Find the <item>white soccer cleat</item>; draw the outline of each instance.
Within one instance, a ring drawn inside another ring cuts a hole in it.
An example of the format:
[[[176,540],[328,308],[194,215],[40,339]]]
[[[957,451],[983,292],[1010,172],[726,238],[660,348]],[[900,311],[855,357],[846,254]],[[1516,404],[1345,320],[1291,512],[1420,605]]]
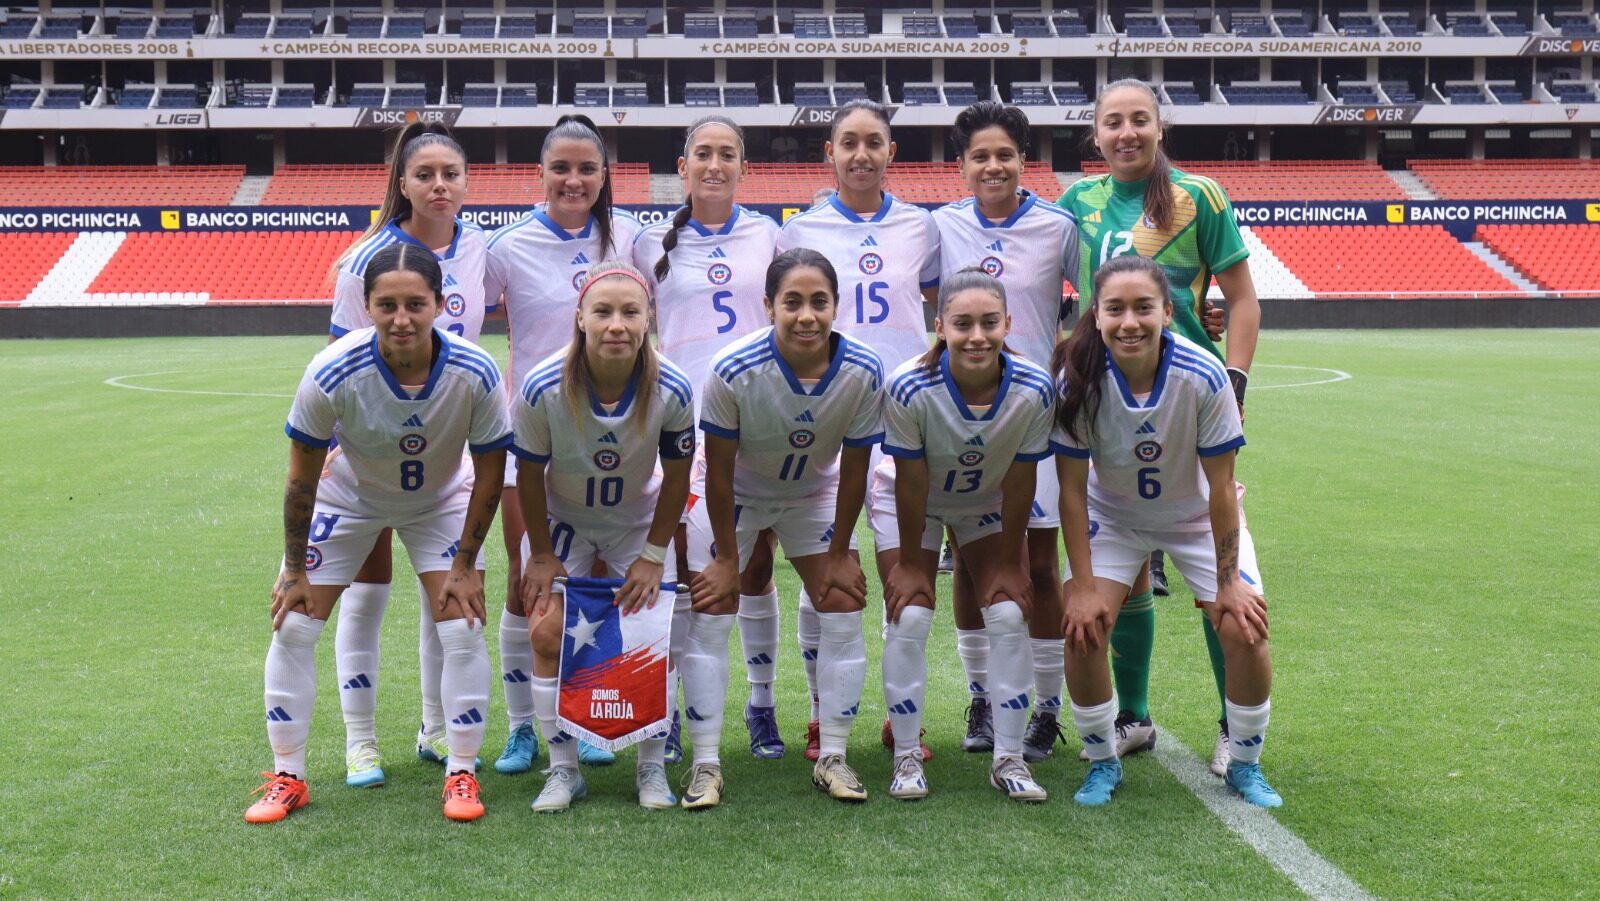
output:
[[[530,805],[533,812],[546,813],[556,813],[568,810],[575,801],[583,799],[587,793],[586,783],[582,775],[576,767],[553,767],[546,771],[547,779],[539,794]]]
[[[846,763],[842,754],[828,754],[822,756],[814,767],[812,779],[815,786],[837,800],[852,802],[861,802],[867,799],[867,792],[856,773]]]
[[[642,808],[657,810],[669,809],[677,805],[677,799],[671,790],[664,767],[660,764],[642,764],[637,767],[636,778],[636,786],[639,803]]]
[[[1148,716],[1141,720],[1135,720],[1130,712],[1120,711],[1115,722],[1116,743],[1118,759],[1154,749],[1157,738],[1153,722]],[[1080,759],[1086,761],[1091,760],[1086,748],[1080,751]]]
[[[927,797],[929,790],[920,751],[915,751],[897,757],[889,789],[889,796],[902,800],[920,800]]]
[[[1220,778],[1225,778],[1231,761],[1231,750],[1230,737],[1227,724],[1223,719],[1220,726],[1209,768],[1212,774]]]
[[[990,779],[992,786],[1007,794],[1012,800],[1027,803],[1039,803],[1047,800],[1047,794],[1044,788],[1035,781],[1031,770],[1021,758],[1007,757],[996,761],[992,768]]]

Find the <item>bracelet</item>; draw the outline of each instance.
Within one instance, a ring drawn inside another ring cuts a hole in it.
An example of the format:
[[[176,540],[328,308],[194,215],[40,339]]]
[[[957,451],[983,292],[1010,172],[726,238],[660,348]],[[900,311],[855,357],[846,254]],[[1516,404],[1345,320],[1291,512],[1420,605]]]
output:
[[[657,565],[663,565],[666,558],[667,546],[646,543],[638,558]]]
[[[1226,371],[1232,387],[1238,404],[1243,405],[1249,377],[1248,373],[1238,368],[1230,367]]]

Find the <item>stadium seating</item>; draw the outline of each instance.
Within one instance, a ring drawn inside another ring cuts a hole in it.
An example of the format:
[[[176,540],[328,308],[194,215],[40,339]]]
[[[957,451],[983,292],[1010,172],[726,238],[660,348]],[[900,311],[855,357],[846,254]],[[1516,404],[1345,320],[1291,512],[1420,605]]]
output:
[[[751,107],[760,105],[760,99],[757,86],[753,83],[730,83],[723,86],[723,104],[728,107]]]
[[[1582,292],[1591,296],[1600,292],[1600,227],[1590,224],[1550,224],[1546,225],[1479,225],[1473,239],[1482,242],[1511,265],[1522,275],[1542,288],[1553,291]]]
[[[1600,33],[1591,14],[1579,12],[1556,12],[1547,19],[1554,27],[1558,28],[1563,36],[1572,37],[1593,37]]]
[[[1203,30],[1198,20],[1193,14],[1170,14],[1164,17],[1169,33],[1175,37],[1199,37],[1203,35]]]
[[[1075,11],[1071,11],[1066,14],[1056,14],[1051,17],[1051,22],[1055,29],[1058,36],[1063,37],[1075,37],[1087,35],[1089,31],[1088,26]]]
[[[944,88],[945,102],[948,106],[965,108],[979,101],[979,93],[976,87],[970,84],[960,83],[945,83]]]
[[[579,13],[573,17],[572,34],[576,38],[605,39],[611,36],[609,19],[602,15],[587,15]]]
[[[1423,180],[1441,199],[1452,200],[1567,199],[1577,197],[1600,198],[1600,164],[1591,159],[1544,159],[1540,160],[1420,160],[1408,162],[1407,167]]]
[[[611,106],[610,91],[610,85],[603,83],[579,83],[574,86],[573,105],[579,107],[595,107],[602,108]]]
[[[46,109],[78,109],[82,105],[85,94],[84,84],[73,84],[71,85],[55,85],[45,89],[44,97],[40,107]]]
[[[499,37],[504,38],[515,37],[519,38],[534,37],[539,35],[538,20],[535,15],[505,15],[500,18]]]
[[[267,301],[324,300],[331,296],[330,270],[335,259],[358,237],[357,232],[332,231],[324,232],[172,232],[130,233],[89,287],[88,294],[144,294],[161,293],[202,295],[216,301]]]
[[[1012,33],[1017,37],[1036,38],[1048,38],[1053,36],[1048,18],[1041,14],[1027,14],[1017,13],[1012,15],[1011,22]]]
[[[1198,105],[1206,102],[1193,83],[1179,82],[1167,82],[1160,86],[1166,93],[1171,103],[1175,105]]]
[[[1489,20],[1500,33],[1505,36],[1525,36],[1530,32],[1527,25],[1518,19],[1517,15],[1513,13],[1490,13]]]
[[[633,107],[649,105],[648,87],[642,83],[614,84],[612,95],[612,105],[619,107]]]
[[[235,23],[233,31],[222,35],[226,37],[231,37],[255,39],[267,37],[272,24],[272,19],[269,15],[255,14],[243,14]]]
[[[1512,82],[1490,82],[1485,86],[1496,101],[1502,104],[1513,104],[1526,102],[1526,95]]]
[[[1482,83],[1447,82],[1437,87],[1440,93],[1451,105],[1482,105],[1490,103]]]
[[[838,37],[843,38],[864,37],[868,36],[868,26],[864,15],[856,14],[842,14],[834,16],[833,21],[834,34]]]
[[[1179,161],[1173,162],[1180,170],[1214,179],[1233,200],[1272,201],[1314,200],[1343,201],[1377,201],[1404,200],[1408,197],[1398,184],[1375,162],[1357,161]],[[1108,171],[1103,161],[1084,161],[1083,167],[1086,174],[1098,174]]]
[[[191,109],[199,105],[199,92],[196,86],[190,85],[165,85],[160,87],[159,93],[156,99],[155,107],[161,109]]]
[[[144,109],[149,108],[156,95],[156,85],[129,83],[123,87],[116,105],[118,109]]]
[[[730,39],[741,38],[754,38],[759,36],[759,23],[755,16],[747,13],[737,14],[731,13],[723,16],[722,21],[723,36]]]
[[[1089,105],[1089,100],[1087,94],[1077,82],[1060,82],[1052,85],[1052,93],[1057,103],[1064,106],[1074,106]]]
[[[1309,103],[1310,99],[1298,84],[1273,82],[1237,83],[1221,86],[1222,94],[1231,105],[1297,105]]]
[[[280,108],[310,108],[316,103],[316,96],[314,86],[307,84],[288,84],[279,86],[277,97],[276,106]]]
[[[817,15],[795,14],[793,22],[793,36],[798,39],[830,39],[834,36],[827,16]]]
[[[1347,83],[1337,86],[1336,94],[1343,103],[1355,105],[1364,105],[1381,104],[1382,100],[1373,84],[1361,83]]]
[[[1307,36],[1312,32],[1301,13],[1294,14],[1276,14],[1271,17],[1273,23],[1281,34],[1288,37]]]
[[[5,241],[6,254],[0,256],[0,306],[12,305],[24,299],[70,247],[76,238],[76,234],[51,232],[41,233],[24,232],[7,235]],[[1,184],[5,176],[0,176]]]
[[[482,83],[470,83],[463,86],[460,102],[463,107],[496,107],[500,105],[498,85]]]
[[[57,40],[78,38],[80,31],[80,17],[75,14],[69,15],[45,14],[37,37],[41,39],[52,39]]]
[[[396,13],[388,17],[385,32],[385,36],[393,38],[403,38],[420,37],[424,35],[426,28],[426,19],[422,13]]]
[[[358,83],[353,85],[345,105],[353,107],[384,107],[388,91],[386,85],[379,83],[370,83],[362,84]]]
[[[239,86],[238,91],[230,105],[235,107],[252,108],[265,108],[271,106],[273,91],[272,85],[254,84],[248,84]]]
[[[17,85],[10,88],[6,93],[4,99],[4,109],[28,109],[34,106],[42,92],[42,88],[32,85]]]
[[[163,167],[141,166],[72,166],[68,167],[0,166],[0,196],[5,197],[7,206],[72,206],[227,205],[237,191],[245,171],[243,166],[178,166]]]
[[[539,105],[538,96],[539,89],[536,84],[522,83],[524,84],[508,84],[500,86],[500,107],[535,107]]]
[[[1253,37],[1273,37],[1272,27],[1265,15],[1236,11],[1231,15],[1232,33],[1240,36]]]
[[[0,39],[24,39],[30,37],[38,23],[38,16],[12,14],[0,23]]]
[[[309,15],[294,15],[280,14],[276,18],[272,33],[274,37],[291,39],[311,37],[313,30],[313,18]]]
[[[908,106],[933,106],[942,105],[944,101],[938,84],[932,83],[906,83],[903,88],[902,102]]]
[[[902,33],[908,37],[935,38],[943,36],[938,17],[930,15],[905,15],[902,20]]]
[[[1574,82],[1551,82],[1548,86],[1548,90],[1559,102],[1567,104],[1600,102],[1593,88],[1588,83]]]
[[[154,37],[160,39],[189,39],[195,35],[194,20],[190,15],[160,15],[156,20]]]
[[[459,24],[459,35],[464,38],[476,38],[481,39],[492,38],[496,36],[497,24],[495,17],[488,15],[474,15],[464,14]]]
[[[1048,85],[1041,83],[1035,83],[1013,82],[1011,87],[1012,93],[1011,102],[1019,107],[1026,106],[1051,106],[1056,105],[1055,98],[1051,93]]]
[[[384,24],[384,18],[382,12],[377,10],[352,10],[347,21],[346,34],[353,38],[377,38],[383,36]]]
[[[277,169],[260,201],[267,205],[378,205],[385,191],[386,169],[380,165],[288,165]],[[522,164],[469,163],[468,199],[475,204],[531,205],[544,200],[535,166]],[[629,204],[650,203],[648,165],[640,163],[613,163],[611,167],[613,195],[616,202]]]
[[[1418,102],[1416,95],[1409,83],[1397,81],[1384,81],[1379,84],[1392,103],[1401,104],[1409,104]]]
[[[688,38],[705,39],[716,39],[722,36],[721,20],[715,14],[697,14],[691,13],[684,16],[684,36]]]
[[[1159,16],[1151,14],[1139,14],[1129,13],[1124,18],[1124,33],[1129,37],[1166,37],[1166,31]]]
[[[611,22],[611,35],[618,38],[642,38],[649,35],[649,24],[647,16],[622,14],[614,17]]]
[[[1368,226],[1253,226],[1253,231],[1285,266],[1318,297],[1360,296],[1402,299],[1429,296],[1521,296],[1523,292],[1438,225],[1372,225]]]
[[[1340,11],[1337,15],[1336,25],[1347,36],[1382,36],[1382,29],[1375,17],[1367,13],[1344,11]]]
[[[1445,15],[1445,26],[1452,35],[1463,37],[1485,37],[1491,34],[1488,22],[1484,16],[1473,13],[1450,12]]]
[[[131,13],[122,16],[118,21],[114,35],[117,39],[143,39],[148,35],[154,20],[150,15],[135,13]]]
[[[977,38],[980,34],[973,16],[969,15],[947,15],[941,18],[946,35],[952,38]]]

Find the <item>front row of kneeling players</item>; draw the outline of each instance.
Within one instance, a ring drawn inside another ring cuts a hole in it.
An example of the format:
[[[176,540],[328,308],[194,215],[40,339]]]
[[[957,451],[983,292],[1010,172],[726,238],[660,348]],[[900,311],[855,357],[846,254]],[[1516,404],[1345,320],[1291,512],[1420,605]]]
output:
[[[1233,489],[1233,452],[1244,443],[1237,407],[1221,364],[1169,330],[1171,296],[1161,267],[1135,255],[1116,258],[1096,271],[1093,306],[1056,351],[1052,376],[1004,349],[1010,321],[1002,284],[976,268],[943,280],[933,349],[887,375],[870,348],[833,329],[838,279],[824,256],[801,248],[780,255],[767,271],[765,304],[772,324],[722,351],[701,391],[707,486],[687,528],[692,611],[680,662],[693,761],[681,806],[715,807],[725,788],[718,752],[739,573],[760,531],[774,529],[823,623],[817,659],[821,755],[812,774],[816,786],[838,800],[863,801],[868,793],[844,754],[868,670],[861,624],[869,592],[852,539],[864,503],[877,541],[886,617],[882,684],[896,745],[890,796],[913,800],[929,793],[919,739],[939,537],[948,529],[971,568],[990,638],[995,738],[990,784],[1020,802],[1047,798],[1021,754],[1032,676],[1027,629],[1031,593],[1024,541],[1038,463],[1055,453],[1068,564],[1064,623],[1070,712],[1092,764],[1075,801],[1103,805],[1121,782],[1106,647],[1119,608],[1152,548],[1171,554],[1220,635],[1228,659],[1229,786],[1260,807],[1282,803],[1259,772],[1271,677],[1262,583]],[[644,277],[624,262],[595,265],[580,294],[570,347],[531,370],[506,410],[495,364],[476,346],[434,329],[442,278],[432,255],[399,243],[378,252],[365,271],[366,304],[374,325],[334,342],[309,365],[289,417],[291,464],[285,499],[285,564],[273,594],[275,631],[265,667],[268,731],[276,762],[247,821],[274,822],[309,801],[303,760],[315,690],[314,644],[337,599],[385,525],[398,531],[429,594],[445,659],[441,690],[449,740],[444,815],[462,821],[483,815],[473,766],[484,732],[490,678],[479,551],[493,517],[507,448],[520,458],[519,494],[527,523],[523,599],[533,615],[535,712],[550,745],[551,768],[533,809],[557,812],[587,794],[574,742],[557,728],[557,673],[563,632],[552,581],[602,562],[623,582],[618,604],[636,608],[677,572],[667,547],[687,501],[695,438],[692,387],[681,371],[650,349],[650,295]],[[644,741],[638,756],[637,796],[644,807],[674,806],[658,738]],[[342,452],[319,485],[317,477],[336,432]],[[869,473],[874,445],[888,457]]]

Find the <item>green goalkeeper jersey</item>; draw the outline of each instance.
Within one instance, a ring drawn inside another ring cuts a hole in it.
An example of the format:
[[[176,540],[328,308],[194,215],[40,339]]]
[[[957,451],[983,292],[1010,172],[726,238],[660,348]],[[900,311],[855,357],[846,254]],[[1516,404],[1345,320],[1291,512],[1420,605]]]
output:
[[[1086,296],[1091,289],[1093,273],[1104,260],[1135,252],[1161,264],[1172,287],[1174,307],[1174,330],[1224,359],[1223,353],[1205,332],[1202,323],[1204,298],[1213,273],[1224,270],[1249,256],[1226,194],[1213,180],[1173,169],[1170,176],[1175,201],[1171,229],[1158,231],[1143,209],[1147,181],[1118,182],[1109,174],[1085,177],[1070,185],[1057,204],[1075,214],[1080,242],[1080,272],[1076,283]]]

